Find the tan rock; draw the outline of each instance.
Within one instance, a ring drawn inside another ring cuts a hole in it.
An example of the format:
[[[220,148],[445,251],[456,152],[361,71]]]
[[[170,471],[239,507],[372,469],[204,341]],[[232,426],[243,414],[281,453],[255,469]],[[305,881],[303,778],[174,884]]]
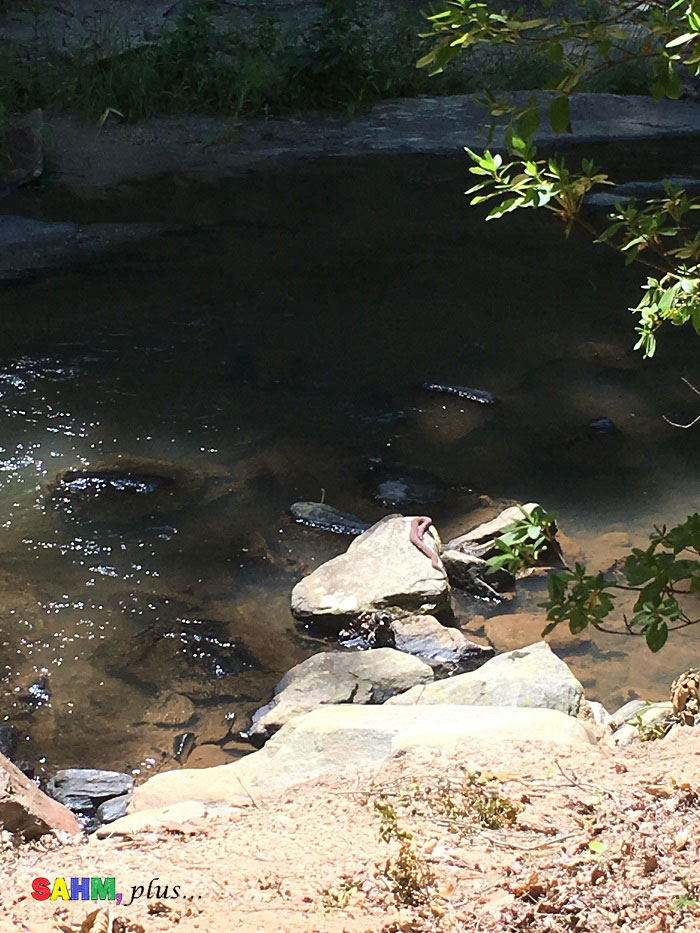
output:
[[[201,823],[212,810],[199,801],[189,800],[169,806],[149,809],[127,815],[109,824],[99,827],[95,834],[98,839],[113,836],[130,837],[145,833],[163,831],[190,833],[198,831]]]
[[[76,817],[64,806],[46,795],[11,762],[0,753],[0,828],[28,839],[33,839],[50,832],[66,832],[74,835],[82,832],[81,827]]]
[[[225,801],[247,805],[259,795],[285,788],[327,772],[346,772],[377,767],[398,751],[410,748],[451,749],[473,736],[480,736],[490,744],[522,740],[545,741],[567,745],[591,745],[595,740],[583,722],[556,710],[536,708],[460,706],[361,706],[343,704],[322,707],[286,725],[270,739],[262,750],[230,764],[202,770],[185,769],[158,774],[136,789],[130,805],[131,811],[164,807],[181,801],[198,800],[207,803]]]

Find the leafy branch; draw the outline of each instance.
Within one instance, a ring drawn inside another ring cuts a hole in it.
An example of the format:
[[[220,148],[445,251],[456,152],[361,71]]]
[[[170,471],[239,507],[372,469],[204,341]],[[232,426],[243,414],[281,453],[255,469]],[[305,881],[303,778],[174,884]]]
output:
[[[581,173],[570,170],[562,157],[537,160],[533,140],[540,123],[541,100],[532,95],[525,104],[499,99],[486,91],[480,102],[489,110],[494,122],[507,117],[506,145],[511,161],[504,162],[500,153],[467,151],[473,164],[469,172],[485,179],[469,189],[472,205],[499,199],[486,218],[494,219],[521,208],[544,208],[558,215],[565,223],[567,236],[575,224],[584,228],[597,240],[620,252],[627,263],[637,261],[654,271],[643,286],[643,298],[630,310],[638,316],[636,347],[647,357],[655,355],[658,329],[666,322],[678,326],[690,323],[700,336],[700,233],[689,221],[690,212],[700,209],[700,199],[689,197],[685,190],[665,182],[664,197],[616,203],[606,226],[600,230],[582,211],[586,195],[597,185],[613,185],[609,177],[584,158]],[[486,4],[469,0],[449,0],[443,10],[427,16],[432,29],[423,35],[439,41],[417,64],[437,74],[458,54],[480,44],[509,45],[532,43],[559,67],[559,73],[547,88],[555,94],[548,104],[550,125],[556,133],[572,132],[569,95],[602,70],[626,60],[642,59],[652,65],[651,90],[656,98],[681,96],[681,69],[700,76],[700,0],[677,0],[669,5],[661,1],[601,4],[601,15],[580,20],[546,18],[523,19],[520,13],[494,12]]]
[[[660,650],[666,642],[669,632],[697,624],[700,620],[695,614],[700,608],[700,514],[696,513],[672,529],[655,528],[647,549],[635,548],[625,562],[624,572],[625,583],[608,579],[601,573],[589,575],[580,563],[572,570],[550,575],[548,582],[549,599],[541,605],[546,609],[549,622],[542,634],[549,634],[561,623],[567,622],[572,633],[580,633],[589,626],[603,632],[643,636],[652,652]],[[614,609],[617,595],[622,591],[635,593],[637,597],[630,617],[623,613],[623,628],[612,628],[604,623]]]

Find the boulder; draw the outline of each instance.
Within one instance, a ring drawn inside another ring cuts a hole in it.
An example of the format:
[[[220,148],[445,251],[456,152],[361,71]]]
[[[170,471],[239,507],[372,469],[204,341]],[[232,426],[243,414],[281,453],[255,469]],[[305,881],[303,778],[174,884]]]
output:
[[[415,656],[435,667],[452,671],[456,669],[474,669],[492,657],[494,653],[492,648],[479,645],[469,640],[459,629],[444,626],[431,615],[415,615],[404,618],[395,619],[390,622],[389,627],[394,646],[398,651]]]
[[[28,839],[34,839],[51,832],[65,832],[75,835],[81,832],[80,824],[74,815],[63,805],[47,796],[14,765],[0,753],[0,828]]]
[[[583,695],[583,689],[566,664],[556,656],[545,642],[538,643],[500,655],[488,661],[476,671],[459,675],[423,686],[419,686],[388,700],[386,705],[461,704],[473,706],[498,707],[531,707],[553,709],[572,716],[577,716]]]
[[[323,564],[294,587],[292,594],[292,611],[296,618],[305,623],[313,623],[337,630],[348,620],[383,609],[397,609],[397,615],[408,613],[441,613],[449,610],[449,584],[443,573],[433,567],[431,560],[410,542],[411,517],[390,514],[353,540],[345,553]],[[432,526],[425,534],[424,542],[437,552],[440,546],[438,534]]]
[[[291,669],[276,686],[273,700],[253,714],[253,725],[246,735],[253,741],[260,744],[289,721],[322,705],[346,703],[367,704],[380,704],[389,698],[416,685],[428,683],[433,680],[433,669],[421,660],[391,648],[378,648],[361,652],[331,651],[313,655]]]
[[[75,769],[60,770],[48,781],[46,789],[48,795],[73,811],[86,815],[93,815],[101,804],[112,798],[121,796],[130,792],[134,785],[134,778],[130,775],[121,772],[92,769]]]
[[[201,770],[186,769],[157,774],[136,789],[129,807],[131,812],[166,807],[184,801],[199,801],[210,804],[222,801],[248,805],[261,794],[275,792],[327,772],[342,772],[377,767],[397,752],[414,748],[451,749],[474,737],[481,738],[490,744],[518,741],[545,741],[562,745],[591,745],[594,740],[582,721],[550,709],[490,708],[468,706],[414,707],[343,705],[324,706],[289,723],[270,739],[262,750],[227,765]],[[117,832],[121,830],[120,820],[111,827]]]

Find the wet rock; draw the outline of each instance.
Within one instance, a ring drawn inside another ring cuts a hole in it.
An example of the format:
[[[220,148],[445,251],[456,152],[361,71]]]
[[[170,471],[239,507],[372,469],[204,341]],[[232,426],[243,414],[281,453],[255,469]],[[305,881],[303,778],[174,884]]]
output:
[[[94,769],[67,769],[58,772],[47,782],[46,791],[48,795],[73,811],[86,816],[93,816],[100,805],[109,799],[123,795],[133,790],[134,778],[130,775],[119,772]]]
[[[594,419],[589,422],[588,427],[597,434],[602,434],[604,435],[617,433],[619,430],[612,420],[606,416],[602,416]]]
[[[490,405],[495,404],[498,399],[488,391],[461,386],[457,386],[435,383],[425,383],[422,387],[429,392],[449,395],[480,404],[486,404]]]
[[[537,707],[557,710],[572,716],[577,716],[583,696],[583,688],[565,663],[556,656],[545,642],[538,643],[500,655],[488,661],[476,671],[459,675],[424,686],[415,687],[399,696],[389,699],[386,704],[463,704],[473,706]]]
[[[30,183],[42,175],[44,166],[43,153],[43,115],[41,109],[36,109],[20,121],[9,127],[6,134],[5,145],[7,153],[7,163],[1,179],[7,184],[14,185],[22,185]]]
[[[100,825],[110,823],[126,815],[128,804],[131,798],[131,794],[124,794],[105,801],[97,807],[95,818]]]
[[[18,739],[16,727],[9,723],[2,723],[0,726],[0,754],[10,760],[14,760],[17,749]]]
[[[351,535],[359,535],[369,528],[370,524],[349,513],[345,513],[323,503],[307,502],[296,502],[291,506],[290,511],[295,521],[306,526],[338,534]]]
[[[440,556],[452,585],[480,597],[490,599],[499,599],[503,592],[513,589],[514,585],[514,579],[513,575],[504,570],[493,571],[483,558],[449,547],[442,550]]]
[[[479,666],[493,656],[494,652],[492,648],[478,645],[466,638],[459,629],[444,626],[434,617],[427,615],[417,615],[393,620],[390,624],[394,647],[398,650],[415,656],[436,668],[446,671],[473,669]]]
[[[319,625],[337,632],[346,621],[381,609],[398,609],[397,615],[412,613],[440,614],[449,610],[449,585],[443,573],[434,568],[429,558],[410,542],[411,517],[392,515],[383,519],[353,541],[345,553],[325,563],[295,586],[292,593],[292,612],[299,621]],[[426,533],[424,539],[430,549],[439,550],[439,537],[432,526]]]
[[[178,763],[182,764],[186,762],[195,747],[196,741],[196,735],[192,732],[185,732],[176,736],[173,741],[173,757]]]
[[[35,839],[47,833],[62,832],[77,834],[81,832],[80,825],[74,815],[63,805],[45,794],[14,765],[4,756],[0,754],[0,823],[4,830],[27,839]]]
[[[253,713],[251,729],[245,735],[256,744],[261,744],[287,722],[322,705],[339,703],[377,704],[415,685],[433,681],[433,669],[421,660],[391,648],[379,648],[364,652],[329,651],[314,655],[292,668],[276,686],[273,701]]]

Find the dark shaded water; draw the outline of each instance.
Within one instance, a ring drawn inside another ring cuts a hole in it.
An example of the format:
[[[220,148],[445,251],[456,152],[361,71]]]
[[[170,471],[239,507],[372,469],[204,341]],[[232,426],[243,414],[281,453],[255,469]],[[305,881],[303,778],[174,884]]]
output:
[[[696,508],[700,433],[674,431],[660,415],[693,416],[696,410],[678,375],[698,376],[698,344],[689,333],[668,333],[650,364],[631,353],[633,320],[624,309],[635,301],[640,275],[582,237],[564,240],[556,223],[536,214],[485,225],[464,200],[465,161],[400,157],[368,160],[332,160],[251,172],[231,181],[198,184],[174,178],[83,195],[51,188],[34,204],[47,219],[158,220],[186,225],[182,230],[84,267],[3,290],[3,360],[0,370],[0,630],[2,641],[2,711],[26,737],[21,755],[51,769],[71,765],[147,769],[171,751],[173,736],[187,729],[236,753],[226,733],[245,726],[247,713],[266,700],[282,672],[315,649],[315,642],[295,629],[288,609],[290,589],[300,575],[346,547],[346,541],[293,526],[285,515],[291,501],[320,498],[372,521],[386,512],[368,497],[368,462],[432,471],[447,491],[430,510],[444,537],[458,530],[477,493],[539,501],[556,511],[570,536],[587,540],[611,529],[637,534]],[[630,691],[659,696],[698,645],[692,630],[653,659],[638,645],[602,643],[571,662],[592,696],[614,704]],[[101,465],[172,477],[175,482],[151,494],[57,507],[53,489],[61,472]],[[501,399],[497,406],[480,406],[420,391],[425,380],[487,388]],[[622,433],[597,437],[584,427],[601,414],[613,419]],[[536,601],[524,586],[521,604]]]

